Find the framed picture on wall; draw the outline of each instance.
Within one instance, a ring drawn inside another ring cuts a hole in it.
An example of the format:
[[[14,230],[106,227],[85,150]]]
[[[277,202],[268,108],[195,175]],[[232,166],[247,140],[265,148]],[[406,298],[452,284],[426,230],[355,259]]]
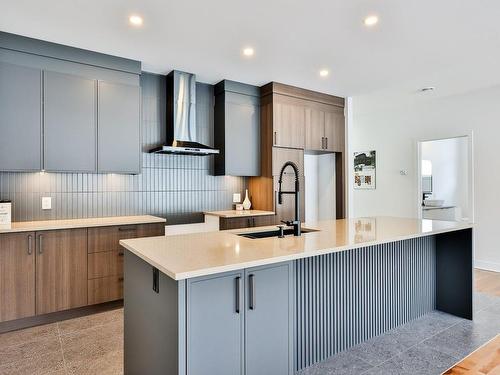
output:
[[[359,152],[354,152],[354,189],[376,189],[376,152],[374,149],[373,151]]]

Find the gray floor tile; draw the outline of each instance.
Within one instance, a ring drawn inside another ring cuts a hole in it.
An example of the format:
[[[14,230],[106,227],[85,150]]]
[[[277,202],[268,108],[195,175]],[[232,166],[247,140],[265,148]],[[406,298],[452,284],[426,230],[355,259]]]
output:
[[[455,363],[457,362],[457,359],[449,355],[440,352],[424,345],[418,345],[382,364],[368,371],[364,374],[376,375],[380,374],[389,375],[438,375]]]
[[[365,362],[374,366],[378,365],[403,352],[407,347],[403,346],[399,340],[400,336],[392,334],[384,334],[360,344],[346,351],[353,354]]]
[[[456,358],[463,358],[496,335],[496,331],[488,330],[485,326],[472,322],[469,321],[460,323],[432,337],[424,342],[424,344],[441,352],[452,356]]]
[[[362,360],[356,356],[351,352],[344,352],[337,354],[325,361],[318,363],[317,366],[321,369],[326,370],[325,374],[332,375],[356,375],[366,371],[373,367],[373,366]]]

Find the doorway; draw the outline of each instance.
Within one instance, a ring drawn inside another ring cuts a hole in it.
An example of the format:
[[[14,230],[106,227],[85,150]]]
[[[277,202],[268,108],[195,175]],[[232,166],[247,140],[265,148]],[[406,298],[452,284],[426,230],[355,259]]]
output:
[[[418,145],[418,195],[417,199],[418,205],[418,217],[425,219],[472,222],[474,217],[473,196],[472,149],[472,136],[459,136],[449,138],[421,141]]]

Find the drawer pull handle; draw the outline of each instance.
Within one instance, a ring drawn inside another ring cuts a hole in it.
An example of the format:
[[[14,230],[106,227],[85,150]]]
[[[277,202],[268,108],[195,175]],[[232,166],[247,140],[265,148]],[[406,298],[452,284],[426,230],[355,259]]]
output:
[[[241,299],[240,293],[241,277],[239,276],[235,278],[236,282],[236,296],[235,301],[236,299],[236,306],[235,311],[238,315],[240,313]]]
[[[124,252],[120,252],[119,251],[118,256],[123,257],[124,256]]]
[[[119,282],[123,282],[124,280],[124,278],[123,277],[119,277],[118,280]]]
[[[137,229],[137,227],[133,227],[133,226],[131,227],[119,227],[118,230],[123,232],[124,231],[136,231]]]
[[[32,250],[32,235],[29,235],[28,238],[28,255],[31,255],[33,251]]]
[[[42,254],[43,252],[43,235],[39,235],[39,254]]]
[[[255,310],[256,301],[255,294],[255,286],[254,275],[252,274],[250,275],[249,276],[249,296],[250,294],[249,309],[251,310]]]

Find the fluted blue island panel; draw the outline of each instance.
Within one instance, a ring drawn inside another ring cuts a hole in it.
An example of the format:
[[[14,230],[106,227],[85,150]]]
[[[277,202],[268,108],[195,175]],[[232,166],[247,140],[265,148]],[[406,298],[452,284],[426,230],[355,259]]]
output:
[[[434,236],[430,236],[361,248],[304,259],[296,261],[296,369],[301,369],[407,322],[435,309],[436,305],[436,240]]]

